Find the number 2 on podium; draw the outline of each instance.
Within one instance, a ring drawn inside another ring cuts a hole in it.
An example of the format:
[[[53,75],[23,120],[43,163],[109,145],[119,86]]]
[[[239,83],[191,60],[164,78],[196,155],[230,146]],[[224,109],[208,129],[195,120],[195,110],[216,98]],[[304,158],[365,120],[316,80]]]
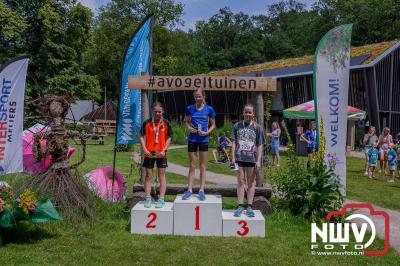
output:
[[[195,230],[200,230],[200,206],[197,206],[195,209]]]
[[[153,212],[149,213],[147,217],[150,218],[150,221],[146,224],[146,228],[156,228],[156,226],[157,225],[153,224],[157,218],[157,214]]]

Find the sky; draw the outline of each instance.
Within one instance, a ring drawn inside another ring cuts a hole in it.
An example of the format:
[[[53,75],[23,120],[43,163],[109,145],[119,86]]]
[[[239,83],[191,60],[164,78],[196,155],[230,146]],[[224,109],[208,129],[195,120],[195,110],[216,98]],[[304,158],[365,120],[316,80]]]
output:
[[[182,19],[184,22],[184,26],[180,26],[178,27],[188,32],[188,29],[193,29],[196,21],[201,20],[205,20],[209,19],[212,15],[216,14],[222,8],[226,6],[230,7],[233,12],[242,12],[249,15],[254,15],[265,14],[268,5],[279,2],[279,0],[175,0],[176,2],[180,2],[185,5],[184,9],[184,13]],[[95,12],[100,6],[110,2],[110,0],[79,0],[82,4],[90,8]],[[312,0],[299,0],[299,2],[305,3],[309,8],[314,1]]]

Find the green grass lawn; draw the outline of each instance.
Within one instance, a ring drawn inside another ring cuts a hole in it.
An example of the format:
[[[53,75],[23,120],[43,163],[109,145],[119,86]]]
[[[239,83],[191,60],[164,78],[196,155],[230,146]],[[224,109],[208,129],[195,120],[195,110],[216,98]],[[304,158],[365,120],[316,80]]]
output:
[[[211,161],[213,161],[213,157],[210,149],[208,152],[207,170],[210,171],[217,173],[236,176],[236,172],[231,170],[228,163],[215,163]],[[188,167],[189,163],[187,151],[186,147],[181,149],[169,150],[168,153],[168,160],[174,163]],[[197,164],[198,166],[198,162],[197,160]]]
[[[364,174],[364,158],[347,157],[347,196],[349,198],[375,204],[386,208],[390,208],[400,210],[400,179],[396,179],[397,182],[393,183],[387,183],[387,177],[383,173],[379,174],[377,170],[375,175],[379,178],[375,180],[369,180]],[[188,165],[188,157],[185,149],[169,150],[169,159],[171,162],[186,166]],[[222,174],[235,175],[236,172],[230,170],[228,164],[216,164],[211,162],[207,162],[207,170]],[[280,167],[286,167],[286,153],[281,153],[281,160]],[[302,155],[301,159],[306,165],[306,157]],[[209,151],[208,157],[210,161],[212,157],[211,151]],[[266,182],[270,182],[267,175]]]
[[[277,211],[266,217],[266,237],[249,239],[214,237],[147,236],[141,235],[130,235],[129,230],[129,212],[125,208],[124,204],[108,204],[98,207],[99,220],[93,224],[86,222],[80,224],[79,229],[64,222],[55,222],[34,226],[27,224],[20,224],[20,231],[10,239],[6,246],[0,250],[2,265],[205,265],[366,265],[398,265],[400,254],[392,250],[384,256],[371,257],[359,256],[314,256],[310,254],[310,223],[302,218],[292,216],[284,211]],[[224,208],[233,208],[235,204],[235,199],[224,198]],[[382,247],[383,241],[379,240],[376,247]]]
[[[378,257],[352,256],[314,256],[310,254],[310,222],[299,217],[294,216],[283,210],[276,210],[273,214],[266,217],[266,238],[247,239],[216,237],[147,236],[130,234],[130,212],[123,203],[114,204],[110,203],[103,203],[96,207],[97,221],[93,222],[85,221],[76,226],[65,221],[37,224],[20,223],[17,231],[12,234],[5,235],[6,246],[0,249],[0,257],[1,265],[132,265],[231,265],[347,265],[398,265],[400,254],[392,250],[387,255]],[[78,169],[83,173],[99,167],[112,164],[112,142],[108,138],[105,146],[89,145],[86,162]],[[118,153],[116,166],[124,175],[129,176],[130,168],[130,152]],[[236,198],[223,198],[223,207],[231,209],[236,206]],[[186,177],[168,174],[169,182],[186,182]],[[127,180],[130,189],[134,181],[138,179],[137,169]],[[16,176],[9,176],[4,177],[11,183],[15,182]],[[383,241],[379,240],[376,247],[383,247]],[[167,200],[173,200],[174,196],[170,196]]]

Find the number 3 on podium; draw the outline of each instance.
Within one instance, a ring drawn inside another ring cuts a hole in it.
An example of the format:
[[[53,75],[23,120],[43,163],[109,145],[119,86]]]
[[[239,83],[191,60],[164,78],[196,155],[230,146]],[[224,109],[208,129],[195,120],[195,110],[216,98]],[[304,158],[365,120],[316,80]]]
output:
[[[245,236],[247,235],[249,231],[249,227],[247,226],[247,222],[243,220],[242,220],[238,222],[239,226],[240,224],[241,226],[242,231],[238,230],[237,233],[240,236]]]

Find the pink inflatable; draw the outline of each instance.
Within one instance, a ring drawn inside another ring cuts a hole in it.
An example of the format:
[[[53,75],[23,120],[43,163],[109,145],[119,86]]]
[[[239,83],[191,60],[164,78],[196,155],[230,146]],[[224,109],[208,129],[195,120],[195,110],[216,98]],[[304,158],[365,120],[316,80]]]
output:
[[[114,183],[112,179],[113,171],[112,166],[106,166],[101,168],[93,170],[85,176],[89,184],[89,187],[95,192],[103,199],[113,201],[120,201],[124,199],[124,196],[127,189],[125,181],[125,177],[119,172],[115,169],[115,176]]]

